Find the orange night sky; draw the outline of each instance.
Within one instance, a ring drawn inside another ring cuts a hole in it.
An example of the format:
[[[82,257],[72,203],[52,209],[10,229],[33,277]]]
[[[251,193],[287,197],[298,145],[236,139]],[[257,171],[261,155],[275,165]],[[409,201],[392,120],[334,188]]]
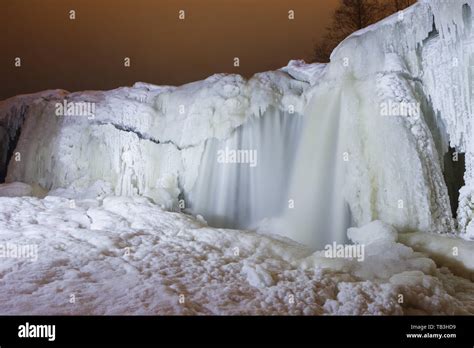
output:
[[[142,81],[157,84],[177,85],[201,79],[218,72],[238,73],[249,77],[256,72],[275,69],[287,64],[288,60],[296,58],[310,59],[315,42],[329,23],[338,0],[0,0],[0,74],[2,81],[0,89],[0,99],[19,94],[54,88],[62,88],[72,91],[90,89],[109,89]],[[14,65],[14,57],[22,57],[22,67],[17,69]],[[124,68],[124,57],[131,57],[131,68]],[[240,57],[240,68],[233,67],[233,57]],[[76,10],[76,20],[69,20],[69,10]],[[295,10],[295,20],[288,20],[288,10]],[[185,11],[186,19],[180,21],[177,14],[181,10]]]

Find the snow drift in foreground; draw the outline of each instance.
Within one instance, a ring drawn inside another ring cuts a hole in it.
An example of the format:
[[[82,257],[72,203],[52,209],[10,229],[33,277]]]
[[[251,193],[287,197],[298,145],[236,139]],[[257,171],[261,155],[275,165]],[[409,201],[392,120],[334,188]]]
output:
[[[0,251],[34,245],[37,253],[29,258],[4,258],[0,264],[0,290],[1,314],[288,314],[474,314],[474,283],[454,275],[446,268],[437,268],[433,260],[395,241],[397,235],[392,228],[380,222],[351,233],[353,240],[365,243],[365,258],[362,263],[354,259],[333,259],[325,257],[324,252],[312,253],[309,249],[278,237],[255,232],[209,228],[204,221],[179,213],[167,212],[144,197],[112,197],[71,201],[65,198],[48,196],[42,199],[32,197],[0,198]]]

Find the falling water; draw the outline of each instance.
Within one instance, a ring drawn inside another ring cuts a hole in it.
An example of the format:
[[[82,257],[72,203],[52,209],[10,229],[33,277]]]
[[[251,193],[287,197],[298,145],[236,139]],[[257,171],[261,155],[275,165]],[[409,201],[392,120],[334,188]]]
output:
[[[230,228],[251,228],[264,218],[273,218],[274,231],[316,248],[322,248],[327,244],[345,241],[346,231],[350,224],[349,210],[343,196],[344,178],[344,147],[340,124],[342,116],[346,111],[341,109],[341,100],[342,90],[336,91],[326,88],[319,88],[309,104],[304,117],[286,114],[272,108],[259,118],[254,118],[236,130],[232,136],[225,141],[209,140],[206,144],[197,181],[193,189],[186,197],[192,213],[202,215],[211,226]],[[220,155],[234,150],[255,151],[255,163],[223,163],[219,159]]]
[[[192,213],[201,214],[211,226],[230,228],[249,228],[264,218],[278,216],[283,212],[285,205],[287,192],[297,146],[301,132],[302,116],[286,113],[270,108],[262,116],[253,118],[237,129],[231,137],[224,141],[212,139],[207,142],[204,152],[197,181],[193,189],[187,197],[188,204]],[[230,153],[237,150],[244,150],[243,154],[252,155],[246,159],[253,159],[255,163],[222,163],[222,153]]]
[[[322,248],[326,245],[334,242],[343,243],[346,239],[346,231],[350,224],[350,213],[343,194],[346,161],[348,157],[345,147],[341,124],[343,116],[348,111],[341,108],[341,99],[343,92],[326,88],[319,88],[309,104],[305,113],[306,120],[290,186],[288,198],[289,204],[282,218],[278,220],[278,228],[281,233],[297,241],[316,248]]]

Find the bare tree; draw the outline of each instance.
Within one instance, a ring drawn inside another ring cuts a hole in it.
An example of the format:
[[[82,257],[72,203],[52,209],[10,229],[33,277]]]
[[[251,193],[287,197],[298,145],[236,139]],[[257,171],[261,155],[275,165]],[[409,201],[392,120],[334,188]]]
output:
[[[340,4],[333,16],[332,22],[319,42],[315,45],[313,61],[322,62],[327,62],[332,51],[341,41],[352,33],[358,30],[366,27],[393,13],[401,10],[417,1],[415,0],[341,0]]]

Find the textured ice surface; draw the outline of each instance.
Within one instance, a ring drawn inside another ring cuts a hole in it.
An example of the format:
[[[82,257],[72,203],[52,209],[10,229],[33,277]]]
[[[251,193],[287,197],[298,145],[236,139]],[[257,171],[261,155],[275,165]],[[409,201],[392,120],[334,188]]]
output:
[[[16,146],[16,142],[20,135],[21,127],[28,113],[36,114],[40,112],[43,106],[43,102],[47,100],[61,99],[68,92],[61,90],[56,90],[52,91],[45,91],[33,94],[23,95],[17,96],[0,102],[0,180],[4,181],[6,174],[6,168],[9,160]]]
[[[396,165],[377,161],[390,166],[390,170],[379,176],[378,181],[388,172],[400,172],[403,181],[407,177],[404,173],[406,164],[420,166],[408,170],[413,177],[414,195],[425,191],[417,197],[398,192],[408,208],[408,216],[386,216],[394,213],[394,209],[386,209],[394,197],[387,200],[380,190],[375,190],[372,182],[369,189],[359,186],[348,195],[355,197],[363,192],[360,202],[351,208],[356,216],[360,210],[362,220],[366,222],[374,218],[362,216],[370,211],[378,218],[403,229],[417,229],[444,232],[452,230],[446,193],[442,183],[437,157],[441,158],[448,149],[448,143],[458,151],[466,153],[465,187],[462,192],[458,211],[460,232],[464,233],[470,224],[473,210],[470,205],[472,193],[474,147],[472,143],[472,62],[474,51],[472,25],[472,8],[474,2],[470,0],[424,0],[376,24],[355,33],[342,42],[333,53],[325,75],[333,78],[376,82],[376,86],[372,93],[374,102],[378,104],[385,101],[409,102],[414,101],[420,103],[422,118],[409,117],[384,123],[395,129],[388,135],[378,123],[374,125],[395,158],[406,149],[400,151],[407,141],[412,143],[404,159],[399,157]],[[368,174],[361,161],[355,161],[356,168],[349,178],[361,178],[356,173]],[[423,205],[413,211],[413,199]],[[395,134],[399,139],[395,142],[390,138]],[[409,160],[411,156],[417,156],[419,160]],[[385,189],[388,185],[376,185]],[[400,133],[397,128],[406,128]],[[349,202],[358,202],[353,197]],[[372,90],[369,86],[362,91]],[[364,96],[361,100],[371,100]],[[369,174],[372,167],[368,164]],[[409,152],[416,148],[416,153]],[[373,205],[371,210],[366,205]]]
[[[347,259],[329,259],[300,245],[254,232],[211,228],[201,221],[187,215],[165,211],[145,198],[115,197],[71,201],[65,198],[49,196],[43,199],[31,197],[17,198],[0,197],[0,246],[7,244],[18,246],[36,245],[37,249],[36,261],[25,258],[2,257],[0,265],[0,314],[291,314],[474,314],[474,283],[454,275],[446,268],[437,268],[432,260],[393,240],[380,237],[367,239],[365,262]],[[404,303],[398,303],[400,293],[404,298]],[[373,227],[367,235],[373,235]]]

